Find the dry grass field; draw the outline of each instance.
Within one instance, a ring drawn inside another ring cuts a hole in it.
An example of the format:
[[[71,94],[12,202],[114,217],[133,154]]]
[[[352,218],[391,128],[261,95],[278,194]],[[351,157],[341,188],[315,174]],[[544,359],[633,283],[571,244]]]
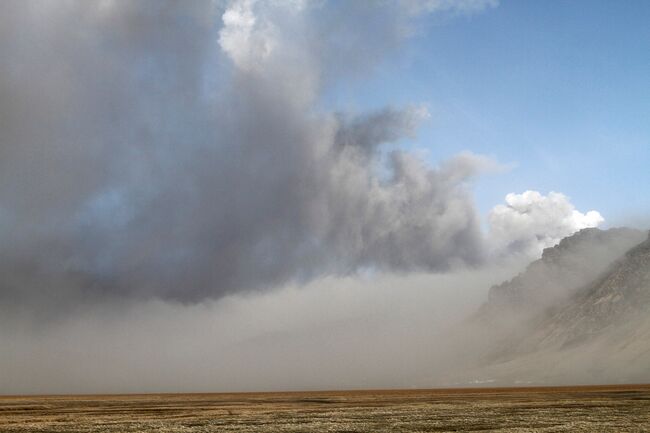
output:
[[[331,392],[213,394],[181,394],[153,395],[0,397],[0,432],[271,432],[442,432],[446,431],[553,432],[650,432],[650,385],[621,386],[541,388],[516,388]]]

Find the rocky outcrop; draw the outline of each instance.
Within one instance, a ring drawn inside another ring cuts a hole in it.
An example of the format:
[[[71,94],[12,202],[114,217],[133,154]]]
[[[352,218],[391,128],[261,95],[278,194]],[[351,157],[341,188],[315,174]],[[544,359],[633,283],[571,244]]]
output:
[[[548,319],[532,339],[539,348],[549,347],[564,348],[583,343],[595,338],[610,328],[616,327],[650,313],[650,238],[631,249],[602,276],[580,290],[565,307]]]
[[[648,382],[650,377],[650,238],[647,232],[619,229],[605,231],[588,229],[564,240],[558,245],[545,251],[543,257],[529,266],[526,271],[509,281],[492,288],[489,300],[475,317],[474,322],[491,331],[484,346],[485,351],[469,374],[475,378],[505,385],[525,384]],[[504,322],[504,317],[515,318],[508,322]],[[618,259],[609,258],[618,255]]]
[[[530,264],[525,271],[514,278],[490,289],[488,302],[485,307],[488,310],[502,310],[506,308],[527,310],[527,314],[539,312],[572,296],[582,287],[595,279],[628,250],[643,241],[647,234],[639,230],[620,228],[605,230],[590,227],[562,240],[558,245],[544,250],[541,258]]]

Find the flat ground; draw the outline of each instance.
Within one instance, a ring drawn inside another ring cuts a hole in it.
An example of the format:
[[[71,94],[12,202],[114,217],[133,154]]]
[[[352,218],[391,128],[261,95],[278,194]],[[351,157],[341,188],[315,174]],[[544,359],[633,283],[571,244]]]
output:
[[[650,432],[650,384],[598,387],[520,388],[372,391],[281,393],[118,395],[98,396],[48,396],[0,397],[0,432],[324,432],[438,432],[442,431],[557,432]]]

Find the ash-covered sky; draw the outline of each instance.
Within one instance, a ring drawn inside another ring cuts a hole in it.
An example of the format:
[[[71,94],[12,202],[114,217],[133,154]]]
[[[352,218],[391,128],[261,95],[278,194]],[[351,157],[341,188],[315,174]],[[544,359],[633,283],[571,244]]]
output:
[[[515,63],[505,61],[498,69],[465,68],[457,78],[438,79],[458,71],[457,56],[485,61],[486,50],[472,33],[499,19],[522,31],[524,25],[511,16],[520,7],[494,0],[392,0],[379,2],[293,1],[51,1],[7,0],[0,7],[0,304],[21,325],[14,335],[10,329],[2,337],[22,348],[4,364],[19,366],[29,347],[43,350],[45,359],[57,350],[29,341],[27,329],[69,314],[87,314],[93,311],[118,312],[161,301],[165,307],[143,307],[148,315],[165,315],[170,323],[204,303],[223,315],[223,297],[241,296],[258,306],[255,296],[286,296],[287,287],[330,285],[326,291],[346,280],[412,282],[413,275],[457,278],[487,271],[510,261],[536,257],[542,250],[581,228],[601,225],[607,214],[590,191],[583,196],[564,175],[537,180],[516,173],[538,172],[554,163],[553,146],[543,151],[515,139],[491,149],[497,135],[505,140],[521,124],[481,138],[477,132],[489,118],[466,105],[467,91],[454,84],[470,77],[517,76]],[[576,171],[590,143],[575,142],[575,161],[554,165]],[[630,162],[648,162],[647,146],[635,154],[625,135],[617,145],[630,151]],[[586,156],[595,173],[611,161]],[[640,199],[641,205],[621,211],[633,215],[648,203]],[[647,143],[647,128],[637,130],[639,142]],[[647,68],[647,52],[633,68]],[[468,32],[458,41],[448,38],[458,32]],[[484,198],[499,196],[487,209]],[[507,118],[485,128],[502,128]],[[188,329],[202,327],[201,317]],[[572,198],[585,205],[576,210]],[[287,312],[298,308],[288,301]],[[104,343],[118,337],[106,334]],[[640,184],[648,173],[639,172]]]

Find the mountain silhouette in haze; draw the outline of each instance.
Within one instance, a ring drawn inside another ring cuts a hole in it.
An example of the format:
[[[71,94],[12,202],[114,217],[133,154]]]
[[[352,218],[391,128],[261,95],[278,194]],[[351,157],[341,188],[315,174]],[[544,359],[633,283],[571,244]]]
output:
[[[650,380],[650,240],[648,232],[623,228],[604,230],[591,228],[583,230],[562,240],[557,246],[544,250],[542,258],[532,263],[519,275],[490,289],[488,300],[468,322],[466,335],[473,334],[473,349],[468,349],[470,361],[462,375],[474,379],[476,383],[517,384],[556,384],[646,382]]]

